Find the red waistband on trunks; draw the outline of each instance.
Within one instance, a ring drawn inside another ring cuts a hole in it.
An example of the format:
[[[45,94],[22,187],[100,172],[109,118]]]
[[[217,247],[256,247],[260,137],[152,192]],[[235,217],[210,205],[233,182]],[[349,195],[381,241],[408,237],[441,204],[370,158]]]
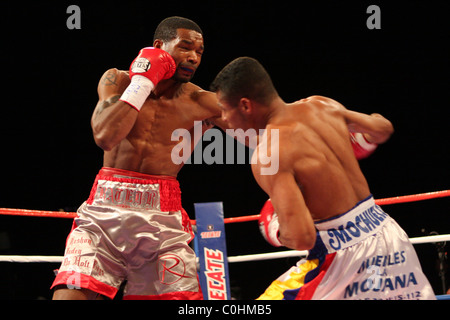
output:
[[[172,176],[158,175],[151,175],[122,169],[106,167],[102,167],[98,174],[102,176],[105,176],[117,178],[134,178],[146,180],[172,180],[176,181],[176,178]]]
[[[122,169],[103,167],[97,175],[87,203],[92,204],[100,197],[110,202],[124,207],[131,206],[138,206],[145,209],[144,200],[148,204],[150,200],[150,196],[140,191],[135,190],[137,186],[153,185],[157,186],[160,209],[162,211],[176,211],[181,210],[181,193],[179,183],[175,177],[160,175],[150,175]],[[102,189],[98,183],[116,182],[122,185]]]

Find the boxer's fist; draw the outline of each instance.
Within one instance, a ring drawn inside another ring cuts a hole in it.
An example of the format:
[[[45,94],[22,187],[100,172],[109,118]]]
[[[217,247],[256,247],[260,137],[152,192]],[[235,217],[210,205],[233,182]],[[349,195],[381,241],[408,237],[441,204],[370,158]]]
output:
[[[156,48],[148,47],[142,49],[137,57],[133,61],[130,67],[129,74],[131,82],[122,95],[120,100],[127,103],[138,111],[139,111],[152,91],[160,81],[171,78],[174,74],[176,70],[176,64],[172,57],[166,51]]]
[[[354,152],[355,155],[358,160],[366,158],[372,154],[375,150],[377,148],[377,144],[372,143],[367,141],[363,134],[361,133],[354,133],[350,132],[350,136],[351,142]]]
[[[146,47],[141,50],[135,60],[131,63],[130,70],[129,74],[131,79],[136,75],[140,75],[145,77],[150,80],[153,84],[155,86],[162,80],[168,79],[172,77],[176,70],[176,66],[175,62],[169,53],[161,49],[156,48],[152,47]]]
[[[263,236],[267,242],[273,246],[278,247],[282,246],[282,245],[278,238],[279,229],[278,216],[275,212],[270,199],[269,198],[264,205],[261,211],[259,220],[258,221],[260,230]]]

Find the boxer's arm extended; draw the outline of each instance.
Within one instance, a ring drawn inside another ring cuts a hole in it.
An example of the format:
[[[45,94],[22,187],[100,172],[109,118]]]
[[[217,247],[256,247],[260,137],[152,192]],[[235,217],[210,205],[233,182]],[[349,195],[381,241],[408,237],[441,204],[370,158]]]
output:
[[[350,132],[357,132],[362,133],[368,142],[376,144],[381,144],[386,142],[390,137],[394,131],[392,123],[380,114],[374,113],[370,115],[344,109],[343,114],[348,126]]]
[[[394,131],[392,123],[380,114],[374,113],[370,115],[357,112],[346,109],[341,103],[333,99],[321,96],[314,96],[307,98],[313,101],[324,102],[328,105],[334,107],[340,111],[346,122],[349,130],[352,133],[362,133],[367,142],[375,144],[382,144],[388,140]]]
[[[220,128],[224,131],[229,128],[228,123],[222,120],[221,115],[221,110],[218,105],[218,101],[216,93],[200,89],[200,90],[196,91],[194,95],[193,94],[193,99],[206,110],[207,110],[214,115],[207,120],[212,124]]]
[[[95,141],[97,145],[106,151],[110,150],[129,134],[134,125],[139,112],[135,109],[131,107],[125,102],[118,100],[130,82],[129,78],[127,74],[116,69],[110,69],[104,74],[100,80],[97,88],[99,99],[91,119],[91,124]]]
[[[298,186],[292,173],[285,171],[281,171],[274,175],[268,175],[260,176],[256,179],[260,185],[268,194],[272,202],[274,209],[278,216],[279,228],[279,240],[281,244],[289,248],[297,250],[309,250],[314,246],[316,238],[316,232],[313,220],[304,200],[303,196]]]

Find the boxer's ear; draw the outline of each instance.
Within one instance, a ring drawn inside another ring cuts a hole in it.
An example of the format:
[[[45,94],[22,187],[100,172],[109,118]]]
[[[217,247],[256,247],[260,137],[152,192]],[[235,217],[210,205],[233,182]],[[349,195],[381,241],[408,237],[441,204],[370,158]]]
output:
[[[250,99],[244,97],[240,99],[238,106],[239,111],[243,114],[248,115],[250,115],[253,111],[254,108],[253,103]]]
[[[163,45],[164,44],[162,40],[158,39],[156,39],[153,44],[153,47],[156,48],[161,49]]]

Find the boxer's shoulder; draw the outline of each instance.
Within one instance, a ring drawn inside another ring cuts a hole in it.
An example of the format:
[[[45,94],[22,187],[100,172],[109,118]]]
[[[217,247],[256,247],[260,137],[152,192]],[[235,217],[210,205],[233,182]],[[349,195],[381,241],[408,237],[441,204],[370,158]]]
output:
[[[314,114],[317,112],[325,112],[340,113],[347,109],[343,105],[336,100],[324,96],[314,95],[294,102],[287,105],[291,107],[290,109],[296,113],[304,113],[302,114],[309,113]]]
[[[119,87],[124,85],[128,85],[130,82],[129,76],[129,72],[125,70],[120,70],[116,68],[110,68],[104,72],[99,82],[99,87]]]
[[[185,84],[183,88],[183,92],[187,95],[193,100],[197,101],[202,98],[207,97],[214,93],[204,90],[199,86],[191,82],[189,82]]]
[[[189,86],[186,91],[188,93],[190,100],[196,104],[202,109],[209,111],[212,115],[216,116],[220,116],[220,111],[218,105],[218,101],[215,93],[210,91],[205,90],[198,86],[192,83],[188,83]]]
[[[106,100],[113,99],[115,103],[118,100],[120,96],[125,90],[129,84],[130,80],[127,72],[113,68],[112,68],[105,71],[101,77],[98,83],[97,90],[100,102]]]

